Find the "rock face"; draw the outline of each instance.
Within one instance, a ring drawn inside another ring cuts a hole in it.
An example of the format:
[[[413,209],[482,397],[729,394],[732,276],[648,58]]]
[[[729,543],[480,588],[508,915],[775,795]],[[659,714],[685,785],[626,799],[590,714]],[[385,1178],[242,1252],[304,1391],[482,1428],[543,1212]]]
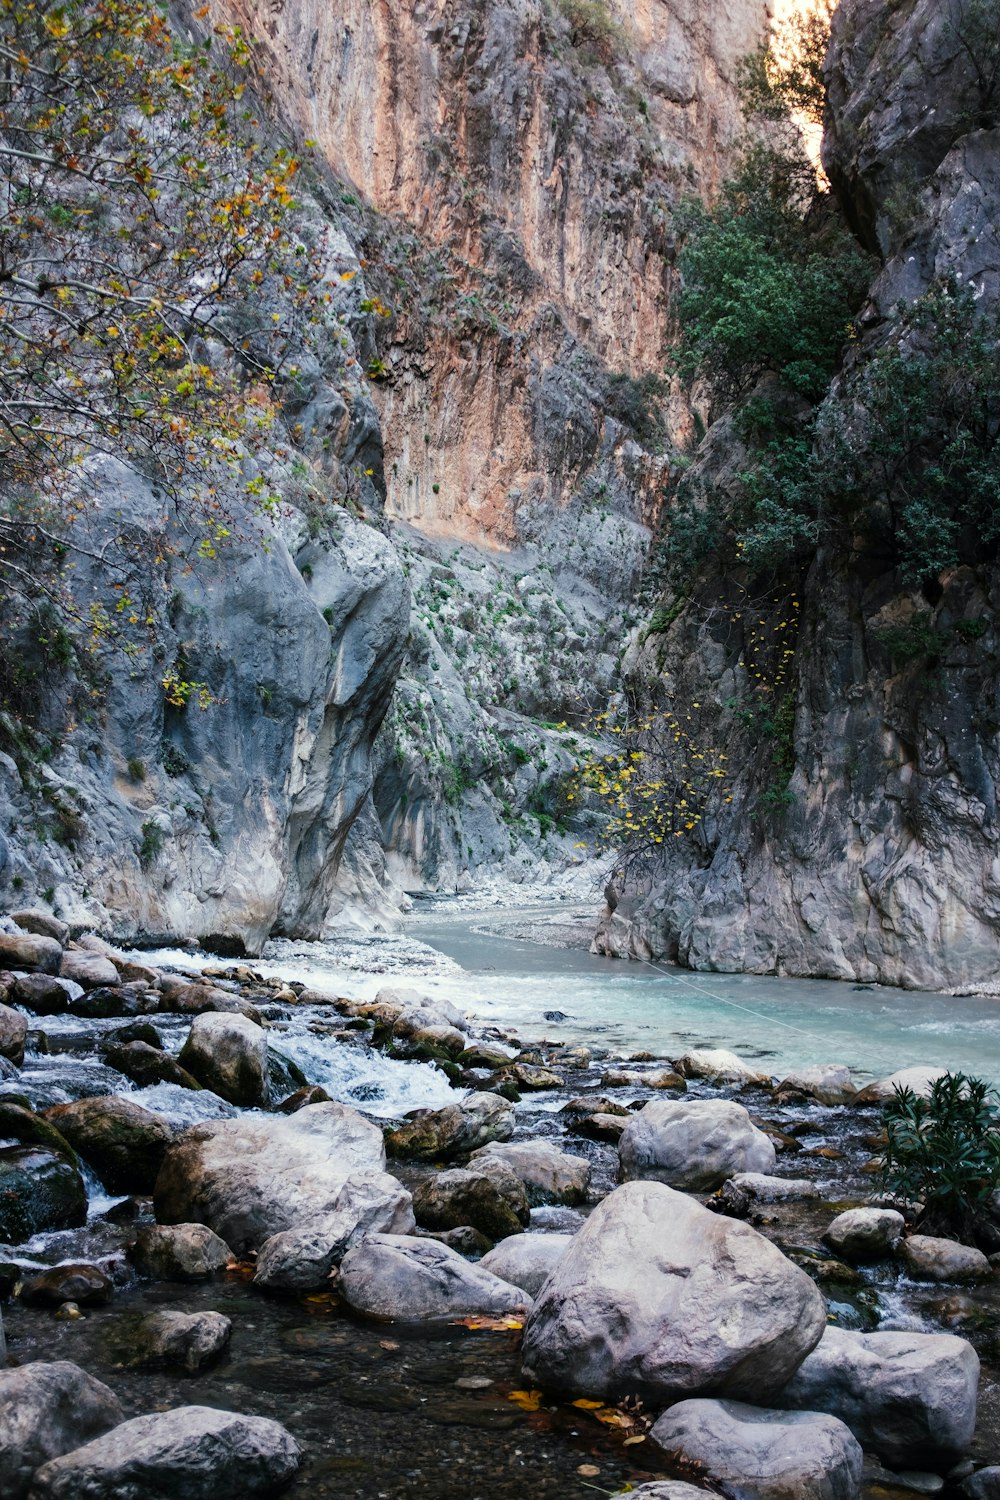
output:
[[[629,1121],[617,1144],[624,1179],[646,1178],[691,1191],[711,1190],[736,1173],[749,1172],[769,1174],[777,1159],[772,1141],[752,1124],[745,1108],[728,1100],[686,1100],[674,1101],[653,1100]]]
[[[650,1440],[664,1451],[697,1466],[727,1494],[749,1500],[860,1500],[863,1452],[847,1427],[836,1418],[812,1412],[794,1413],[762,1409],[737,1402],[710,1400],[690,1400],[679,1403],[661,1416],[651,1429]]]
[[[46,1112],[46,1117],[97,1174],[105,1188],[112,1193],[151,1193],[167,1147],[175,1133],[164,1118],[120,1096],[103,1096],[84,1099],[71,1104],[55,1106]]]
[[[821,1336],[825,1323],[824,1303],[811,1280],[750,1226],[714,1215],[684,1195],[656,1182],[634,1182],[617,1189],[593,1212],[551,1274],[525,1323],[523,1353],[526,1372],[539,1383],[583,1396],[612,1398],[632,1392],[658,1402],[702,1391],[765,1400],[780,1389]]]
[[[273,1235],[339,1208],[345,1183],[354,1173],[381,1172],[386,1162],[381,1131],[347,1106],[330,1103],[309,1106],[288,1117],[247,1117],[191,1127],[168,1149],[156,1184],[154,1202],[158,1219],[165,1223],[201,1222],[208,1225],[236,1251],[259,1247]]]
[[[110,1389],[70,1362],[36,1363],[0,1371],[0,1491],[7,1500],[21,1500],[27,1495],[33,1473],[41,1465],[108,1431],[121,1421],[123,1414],[118,1401]]]
[[[980,1359],[967,1341],[954,1335],[899,1332],[858,1333],[830,1326],[779,1397],[777,1404],[802,1410],[827,1412],[843,1420],[863,1446],[895,1468],[924,1468],[944,1472],[968,1452],[975,1426]]]
[[[392,1235],[375,1235],[347,1253],[340,1267],[339,1292],[353,1310],[378,1319],[420,1322],[454,1318],[477,1314],[501,1316],[522,1311],[525,1301],[524,1292],[478,1266],[468,1263],[456,1251],[435,1241]]]
[[[178,1059],[179,1064],[188,1071],[204,1086],[235,1105],[251,1108],[265,1104],[268,1098],[268,1050],[266,1034],[261,1027],[243,1016],[209,1011],[196,1017]]]
[[[31,1491],[32,1500],[77,1500],[85,1494],[96,1500],[158,1492],[187,1500],[239,1500],[243,1497],[269,1497],[277,1494],[293,1476],[299,1464],[299,1447],[284,1428],[271,1419],[194,1406],[132,1418],[110,1433],[42,1466],[35,1476]]]
[[[381,1233],[404,1236],[413,1232],[415,1222],[411,1195],[396,1179],[385,1173],[365,1172],[353,1174],[348,1178],[332,1212],[274,1235],[262,1244],[256,1263],[255,1283],[273,1290],[290,1291],[308,1291],[326,1287],[333,1270],[351,1248],[372,1234]]]

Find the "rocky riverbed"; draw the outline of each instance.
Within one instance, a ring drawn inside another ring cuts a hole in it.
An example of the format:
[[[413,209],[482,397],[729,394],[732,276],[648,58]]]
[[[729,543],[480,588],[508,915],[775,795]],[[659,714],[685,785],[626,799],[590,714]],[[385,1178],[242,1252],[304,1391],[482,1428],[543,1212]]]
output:
[[[275,1494],[310,1496],[584,1496],[656,1483],[659,1500],[714,1493],[774,1500],[937,1493],[977,1500],[1000,1493],[990,1468],[1000,1456],[1000,1283],[987,1251],[913,1234],[897,1207],[872,1203],[885,1081],[859,1091],[846,1069],[826,1064],[784,1079],[719,1049],[624,1057],[484,1026],[447,1002],[396,987],[363,1002],[204,956],[182,974],[123,955],[41,913],[17,913],[0,934],[0,1264],[8,1358],[0,1382],[0,1492],[9,1496]]]

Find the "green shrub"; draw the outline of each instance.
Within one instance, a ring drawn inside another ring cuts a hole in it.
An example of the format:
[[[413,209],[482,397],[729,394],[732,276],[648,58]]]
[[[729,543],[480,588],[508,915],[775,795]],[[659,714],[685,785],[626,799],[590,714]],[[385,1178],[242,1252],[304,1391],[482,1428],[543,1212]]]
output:
[[[919,1228],[961,1237],[974,1237],[977,1223],[985,1217],[987,1201],[1000,1184],[1000,1097],[985,1081],[958,1073],[947,1073],[932,1084],[927,1098],[916,1096],[911,1089],[899,1089],[883,1111],[887,1140],[883,1156],[883,1183],[896,1199],[920,1203]]]
[[[932,665],[940,660],[948,644],[946,638],[934,628],[930,614],[924,610],[914,614],[908,623],[884,627],[878,633],[878,638],[894,663],[904,665],[922,659]]]
[[[138,851],[139,864],[146,869],[158,856],[162,851],[164,844],[164,833],[157,823],[151,820],[143,821],[141,829],[142,837]]]

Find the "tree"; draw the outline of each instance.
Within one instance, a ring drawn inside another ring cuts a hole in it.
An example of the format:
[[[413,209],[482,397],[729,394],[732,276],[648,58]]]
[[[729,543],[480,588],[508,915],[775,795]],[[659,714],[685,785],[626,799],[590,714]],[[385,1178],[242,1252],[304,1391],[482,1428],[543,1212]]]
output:
[[[140,0],[0,0],[0,158],[5,180],[0,193],[0,457],[6,482],[0,500],[0,617],[7,630],[39,611],[82,623],[66,577],[73,549],[84,545],[76,525],[87,506],[86,463],[94,453],[111,453],[156,480],[203,555],[211,556],[231,529],[226,494],[244,484],[251,504],[269,503],[258,478],[243,479],[244,459],[272,432],[276,382],[290,374],[314,292],[312,260],[288,229],[297,161],[283,149],[265,146],[247,94],[251,53],[239,33],[218,34],[197,45],[178,42],[161,11]],[[127,528],[102,543],[100,562],[118,551],[148,555],[171,545],[165,536],[129,535]]]
[[[783,123],[791,116],[813,125],[822,124],[825,101],[823,66],[829,44],[831,19],[836,0],[806,0],[776,26],[768,41],[743,61],[739,78],[746,113],[777,123]]]

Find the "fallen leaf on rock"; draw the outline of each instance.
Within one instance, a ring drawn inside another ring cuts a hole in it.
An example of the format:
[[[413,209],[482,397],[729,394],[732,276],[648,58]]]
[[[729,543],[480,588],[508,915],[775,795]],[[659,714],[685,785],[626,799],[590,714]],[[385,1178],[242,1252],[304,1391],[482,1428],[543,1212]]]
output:
[[[526,1411],[533,1412],[539,1410],[543,1397],[543,1392],[539,1390],[511,1390],[506,1398]]]
[[[639,1444],[646,1441],[646,1434],[640,1434],[625,1438],[623,1445],[628,1446]]]
[[[485,1317],[470,1317],[453,1320],[455,1326],[462,1326],[475,1330],[503,1331],[518,1330],[522,1329],[524,1325],[523,1319],[509,1318],[493,1318]]]
[[[584,1398],[575,1399],[571,1404],[575,1407],[585,1410],[598,1410],[605,1404],[601,1401]]]
[[[593,1412],[596,1419],[607,1426],[626,1429],[633,1429],[636,1424],[634,1418],[613,1408],[607,1407]]]
[[[383,1350],[392,1351],[397,1351],[400,1347],[399,1343],[391,1340],[385,1339],[387,1340],[380,1340],[379,1345]]]

